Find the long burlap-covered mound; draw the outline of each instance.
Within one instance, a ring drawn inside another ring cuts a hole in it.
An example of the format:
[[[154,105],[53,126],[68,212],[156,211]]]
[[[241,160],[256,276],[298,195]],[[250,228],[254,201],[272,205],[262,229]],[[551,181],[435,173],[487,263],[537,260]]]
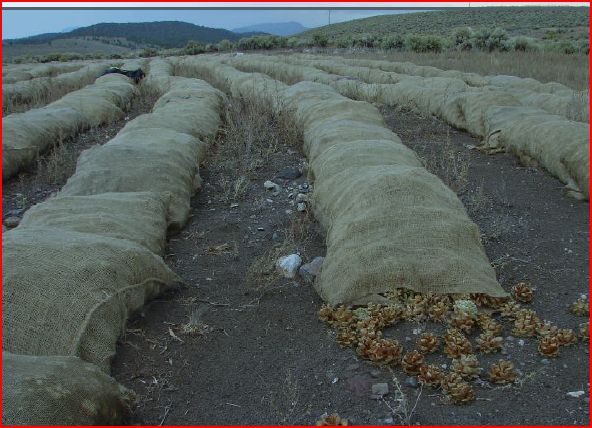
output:
[[[414,78],[415,82],[427,78],[449,79],[465,85],[465,90],[477,90],[484,89],[492,91],[505,92],[514,97],[520,105],[539,107],[549,113],[563,116],[572,120],[589,122],[589,92],[575,91],[563,85],[553,82],[543,84],[533,79],[510,76],[490,76],[482,77],[472,73],[464,73],[452,70],[444,71],[433,67],[417,66],[410,63],[391,63],[383,61],[307,55],[296,55],[287,57],[277,57],[292,64],[316,67],[324,71],[341,75],[352,76],[366,83],[397,83]]]
[[[115,120],[124,116],[123,110],[127,109],[135,90],[135,86],[127,77],[117,74],[111,74],[97,79],[95,83],[77,91],[69,93],[60,99],[42,108],[30,110],[24,113],[12,114],[3,118],[2,123],[2,159],[3,179],[7,179],[36,160],[38,155],[63,140],[74,136],[85,129]]]
[[[587,179],[589,172],[589,138],[580,137],[590,128],[588,124],[571,121],[562,116],[552,115],[541,109],[524,106],[519,99],[508,91],[493,87],[474,88],[457,79],[443,77],[423,78],[419,77],[401,78],[397,83],[387,84],[370,84],[350,79],[338,79],[336,75],[324,72],[314,67],[294,65],[294,61],[288,58],[259,55],[250,55],[236,58],[223,57],[223,59],[243,69],[264,72],[283,80],[296,81],[310,80],[329,84],[343,95],[357,99],[393,105],[413,105],[426,113],[435,115],[458,128],[466,130],[482,138],[487,138],[489,123],[495,122],[497,131],[508,127],[516,129],[510,116],[501,115],[496,118],[488,118],[496,108],[514,107],[513,112],[522,111],[531,118],[535,111],[538,115],[537,124],[550,123],[563,133],[563,140],[568,139],[566,144],[553,144],[549,137],[537,139],[531,138],[532,133],[511,132],[511,139],[507,139],[507,143],[497,145],[517,155],[522,159],[535,159],[537,165],[547,170],[568,185],[569,195],[585,199],[589,198],[589,185]],[[573,156],[574,150],[578,153],[579,157]],[[556,136],[556,131],[549,134]]]
[[[398,137],[386,128],[378,110],[366,102],[354,101],[340,95],[329,86],[306,81],[289,87],[273,83],[268,76],[266,86],[278,88],[272,99],[276,106],[291,111],[304,132],[304,149],[310,161],[310,173],[315,182],[313,209],[316,217],[327,231],[327,253],[323,268],[314,286],[328,303],[364,303],[383,300],[382,294],[397,287],[405,287],[421,292],[450,293],[484,293],[494,296],[506,295],[495,279],[495,274],[480,243],[478,228],[468,217],[457,196],[436,177],[423,168],[415,153],[403,145]],[[250,81],[248,73],[240,72],[220,63],[229,57],[208,57],[187,59],[186,64],[208,75],[216,74],[223,83],[225,76],[233,76],[232,84],[225,86],[238,96],[248,97],[263,78],[258,74]]]
[[[16,355],[6,352],[2,353],[2,387],[3,425],[117,425],[129,414],[135,398],[133,393],[123,387],[93,364],[85,362],[75,357],[51,356],[43,357]]]
[[[118,339],[124,330],[128,316],[143,306],[144,302],[181,280],[162,260],[167,229],[181,227],[187,219],[190,197],[200,182],[198,165],[204,154],[205,144],[187,133],[184,124],[176,131],[171,124],[163,128],[155,128],[160,121],[122,133],[103,146],[92,148],[81,155],[75,173],[57,196],[34,207],[26,213],[20,225],[3,235],[3,359],[9,359],[16,372],[3,386],[12,388],[9,395],[5,390],[4,412],[14,424],[119,424],[129,403],[127,391],[98,370],[108,373]],[[191,93],[191,108],[184,108],[181,114],[188,122],[209,121],[201,127],[194,125],[205,136],[213,135],[219,125],[223,95],[201,81],[186,79],[171,79],[171,92],[159,100],[163,106],[171,104],[181,87]],[[158,118],[159,106],[150,117]],[[71,397],[80,397],[82,401],[74,401]],[[56,396],[53,391],[61,391],[62,395]],[[196,93],[201,87],[202,97]]]
[[[69,63],[57,62],[42,64],[37,63],[27,64],[10,64],[2,66],[2,84],[9,84],[25,80],[29,80],[40,77],[44,77],[78,70],[83,67],[90,64],[90,62],[73,62]]]
[[[53,94],[54,98],[65,93],[79,89],[95,80],[106,67],[105,63],[96,63],[87,65],[75,71],[60,74],[54,77],[40,77],[9,84],[2,84],[2,101],[3,105],[18,104],[24,104],[33,102],[37,102],[39,106],[44,105],[39,102],[46,99]]]

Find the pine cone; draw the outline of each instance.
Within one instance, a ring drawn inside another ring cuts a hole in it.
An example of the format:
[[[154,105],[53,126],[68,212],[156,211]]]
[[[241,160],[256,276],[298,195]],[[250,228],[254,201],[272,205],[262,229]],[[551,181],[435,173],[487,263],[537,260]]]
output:
[[[503,318],[514,319],[519,311],[521,310],[521,305],[518,303],[514,301],[510,301],[501,307],[501,315]]]
[[[488,297],[486,294],[482,293],[471,293],[469,296],[471,300],[475,303],[477,307],[482,307],[486,305],[488,301]]]
[[[333,325],[339,327],[345,327],[351,324],[354,320],[353,312],[343,304],[333,311]]]
[[[560,346],[568,346],[577,343],[578,339],[573,329],[559,329],[555,337],[558,339]]]
[[[554,336],[558,333],[559,329],[555,326],[549,321],[545,321],[541,323],[540,323],[538,327],[536,332],[537,336],[541,337]]]
[[[574,315],[581,316],[589,316],[590,312],[590,309],[589,304],[586,300],[582,299],[578,299],[571,305],[570,310]]]
[[[319,309],[318,314],[318,316],[321,321],[330,325],[332,324],[334,320],[333,315],[333,307],[327,304],[325,304]]]
[[[491,308],[494,309],[498,309],[502,307],[509,301],[509,297],[490,297],[488,296],[486,300],[486,306]]]
[[[428,298],[420,294],[418,294],[408,301],[406,308],[406,315],[408,320],[421,320],[427,316],[428,312]]]
[[[580,340],[587,342],[591,341],[590,340],[590,324],[591,323],[587,322],[579,325],[579,332],[578,337],[579,335]]]
[[[400,363],[403,350],[402,345],[397,340],[391,339],[379,339],[371,341],[369,348],[361,350],[365,353],[365,357],[374,362],[380,364],[392,364],[397,365]],[[362,356],[359,351],[358,350],[358,355]],[[359,350],[360,345],[358,345]]]
[[[458,358],[462,355],[471,354],[472,352],[472,347],[470,342],[463,333],[457,330],[449,330],[444,337],[445,344],[444,345],[444,352],[448,357],[453,358]]]
[[[514,382],[518,376],[517,372],[512,362],[507,360],[499,360],[498,362],[491,365],[488,373],[490,381],[494,383],[501,384],[505,384]]]
[[[356,353],[362,358],[366,359],[370,359],[370,355],[375,339],[370,338],[366,337],[361,337],[358,339],[358,343],[356,349]]]
[[[490,334],[494,336],[501,336],[501,335],[503,331],[503,325],[491,319],[491,320],[480,325],[484,333]]]
[[[439,304],[444,305],[448,307],[452,304],[452,299],[449,295],[443,294],[432,294],[428,296],[428,305],[432,306],[433,305]]]
[[[459,309],[455,309],[452,314],[450,321],[450,325],[462,331],[467,334],[470,334],[475,323],[475,319],[473,315],[469,313]]]
[[[442,386],[445,393],[454,403],[460,404],[464,404],[469,402],[475,400],[476,396],[474,391],[470,384],[464,380],[459,374],[453,372],[447,375],[442,382]]]
[[[560,341],[557,338],[552,336],[542,337],[539,341],[538,350],[540,354],[549,357],[557,357],[559,354]]]
[[[534,311],[526,309],[522,309],[516,314],[516,318],[514,324],[514,328],[512,331],[512,335],[520,337],[528,337],[535,336],[541,322]]]
[[[435,303],[428,308],[428,315],[431,321],[436,322],[445,322],[447,315],[449,311],[449,304],[442,301]]]
[[[526,282],[522,282],[515,285],[512,289],[512,293],[517,301],[524,303],[530,303],[533,299],[533,290]]]
[[[372,338],[376,338],[377,333],[381,333],[381,330],[383,327],[379,321],[371,318],[370,319],[362,320],[355,323],[355,329],[359,336],[367,336]]]
[[[468,379],[473,379],[478,377],[481,373],[482,369],[476,356],[472,354],[462,355],[458,359],[454,359],[452,363],[452,371],[460,374],[463,378]]]
[[[486,354],[495,353],[500,351],[502,347],[503,338],[498,336],[494,336],[489,333],[483,333],[476,339],[477,345],[478,350],[482,353]]]
[[[429,353],[433,353],[437,351],[440,341],[438,336],[432,333],[427,332],[422,334],[418,339],[416,345],[419,351],[425,354]]]
[[[424,355],[417,350],[413,350],[403,356],[402,362],[402,366],[405,373],[412,376],[419,374],[419,369],[425,363]]]
[[[355,331],[350,328],[339,328],[336,339],[340,346],[345,347],[352,347],[357,345],[358,341],[358,337]]]
[[[382,308],[380,312],[377,316],[385,327],[387,326],[391,326],[404,319],[405,314],[405,310],[403,306],[399,305],[389,305]]]
[[[320,419],[316,422],[316,426],[348,426],[348,422],[347,419],[341,418],[337,413],[329,415],[326,414],[322,415]]]
[[[441,383],[444,378],[444,374],[436,365],[432,365],[424,364],[419,369],[418,379],[421,383],[434,388],[440,387]]]

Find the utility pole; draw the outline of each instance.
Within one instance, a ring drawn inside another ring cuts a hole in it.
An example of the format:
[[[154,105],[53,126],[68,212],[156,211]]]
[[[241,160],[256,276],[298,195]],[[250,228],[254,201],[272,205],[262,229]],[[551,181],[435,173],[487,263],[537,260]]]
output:
[[[328,13],[328,25],[331,25],[331,11],[329,8]]]

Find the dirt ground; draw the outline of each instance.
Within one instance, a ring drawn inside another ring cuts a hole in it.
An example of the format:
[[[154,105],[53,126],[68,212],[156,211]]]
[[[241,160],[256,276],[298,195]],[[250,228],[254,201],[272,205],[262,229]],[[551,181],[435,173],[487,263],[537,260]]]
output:
[[[186,286],[171,291],[146,306],[141,314],[130,322],[117,351],[112,374],[121,383],[137,392],[139,405],[130,424],[172,425],[267,424],[312,425],[324,413],[337,413],[354,425],[418,424],[502,424],[589,425],[589,349],[587,343],[563,348],[558,359],[543,359],[536,351],[536,340],[510,337],[507,325],[504,331],[504,355],[478,356],[484,368],[501,357],[511,359],[522,373],[516,386],[494,387],[484,377],[476,382],[477,401],[465,406],[450,405],[439,391],[419,387],[398,368],[391,372],[359,359],[351,349],[339,348],[333,331],[317,320],[317,312],[322,303],[313,288],[300,279],[288,280],[272,275],[272,266],[263,264],[258,274],[253,277],[253,264],[273,251],[283,255],[299,250],[305,262],[325,252],[323,235],[316,223],[291,205],[288,193],[306,181],[305,175],[292,181],[275,178],[284,168],[302,166],[305,158],[294,147],[282,145],[250,177],[242,196],[230,199],[223,185],[224,167],[207,161],[202,171],[204,189],[192,199],[192,218],[183,231],[170,238],[166,259],[169,265],[186,280]],[[389,126],[432,165],[447,164],[441,160],[454,155],[455,175],[444,169],[440,175],[457,187],[471,217],[481,228],[485,248],[506,291],[518,281],[529,281],[535,288],[533,307],[541,317],[563,327],[574,327],[587,320],[568,313],[568,306],[589,288],[589,204],[564,197],[562,184],[545,172],[523,167],[510,155],[489,156],[471,148],[480,142],[432,118],[425,118],[411,111],[386,109],[384,114]],[[400,340],[409,351],[419,331],[441,331],[433,324],[406,323],[387,330],[386,335]],[[371,385],[387,381],[391,392],[382,400],[371,399]],[[263,188],[267,179],[282,185],[282,191],[276,196]],[[448,358],[430,355],[429,361],[450,365]],[[585,395],[572,399],[567,392],[585,390]]]

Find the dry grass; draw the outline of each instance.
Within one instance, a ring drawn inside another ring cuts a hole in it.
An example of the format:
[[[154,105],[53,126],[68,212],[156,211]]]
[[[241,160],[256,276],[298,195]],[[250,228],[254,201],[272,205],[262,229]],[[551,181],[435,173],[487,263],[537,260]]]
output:
[[[76,166],[78,156],[78,152],[74,148],[70,147],[65,140],[61,137],[52,150],[43,157],[38,160],[37,173],[35,177],[38,186],[51,185],[63,185],[69,177],[74,173]]]
[[[448,51],[440,53],[417,53],[405,51],[381,52],[362,52],[351,55],[343,55],[350,58],[359,58],[382,59],[392,61],[408,61],[418,65],[428,65],[447,70],[457,70],[467,72],[473,72],[483,75],[496,75],[500,74],[534,78],[544,83],[553,81],[561,83],[576,90],[581,91],[589,89],[589,57],[585,55],[569,55],[552,52],[496,52],[490,53],[478,51]]]
[[[428,145],[424,147],[423,153],[418,153],[426,169],[438,177],[450,188],[458,194],[464,191],[468,182],[468,176],[470,161],[468,154],[458,150],[454,147],[448,134],[446,140],[442,143],[440,147],[435,148]]]

